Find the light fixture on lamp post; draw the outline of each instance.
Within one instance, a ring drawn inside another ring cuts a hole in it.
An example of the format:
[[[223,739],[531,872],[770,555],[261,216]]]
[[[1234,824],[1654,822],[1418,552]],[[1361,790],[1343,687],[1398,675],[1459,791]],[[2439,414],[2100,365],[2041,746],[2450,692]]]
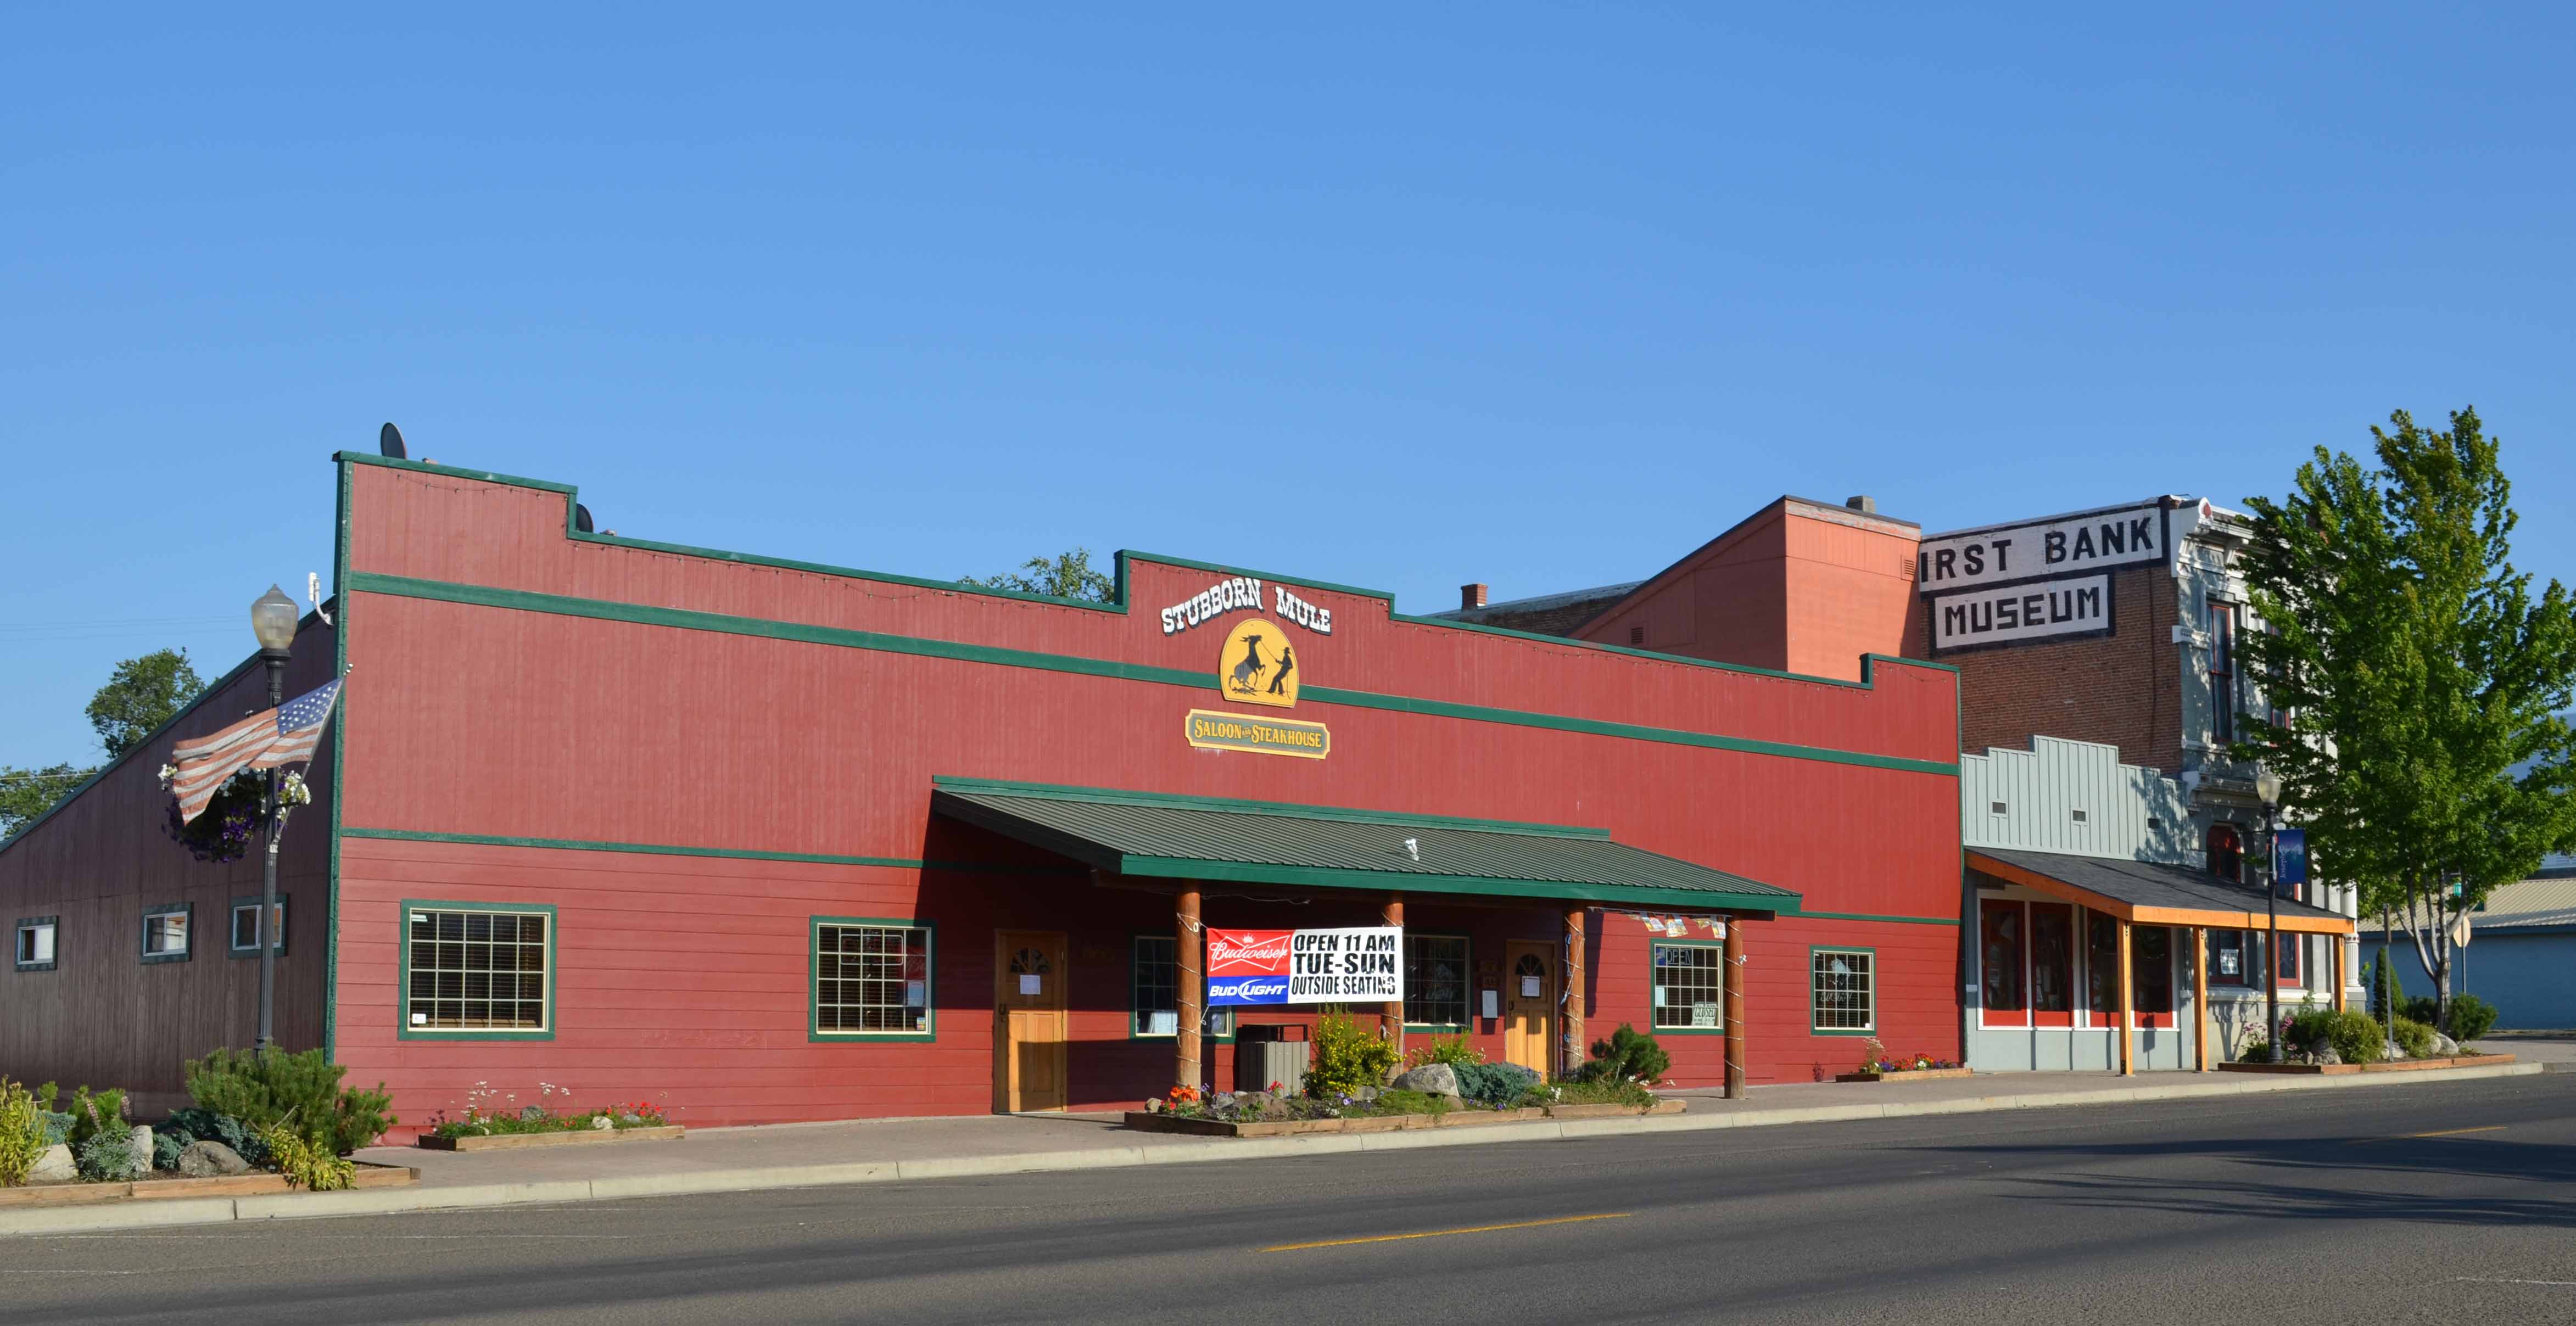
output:
[[[2261,968],[2263,974],[2270,1062],[2283,1063],[2282,1030],[2279,1018],[2277,964],[2281,952],[2277,926],[2279,813],[2282,788],[2281,778],[2268,767],[2258,766],[2254,780],[2265,830],[2263,873],[2267,905],[2266,950]]]
[[[254,932],[259,945],[257,1050],[263,1053],[274,1047],[275,957],[279,942],[277,883],[278,871],[280,770],[269,768],[263,806],[267,817],[261,901]],[[269,706],[273,711],[282,703],[284,674],[301,615],[295,603],[274,585],[251,606],[252,624],[266,671]]]

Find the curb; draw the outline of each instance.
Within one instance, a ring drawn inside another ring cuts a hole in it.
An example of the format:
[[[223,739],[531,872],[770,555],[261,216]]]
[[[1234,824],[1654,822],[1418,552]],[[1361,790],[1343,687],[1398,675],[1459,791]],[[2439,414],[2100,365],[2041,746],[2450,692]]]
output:
[[[0,1238],[268,1220],[305,1219],[828,1186],[1536,1141],[1581,1140],[1630,1135],[2080,1106],[2311,1090],[2387,1087],[2576,1071],[2576,1064],[2516,1064],[2392,1075],[2264,1077],[2083,1092],[2030,1093],[1946,1100],[1803,1107],[1715,1114],[1569,1119],[1482,1127],[1204,1141],[1022,1154],[707,1171],[527,1183],[175,1200],[0,1212]]]

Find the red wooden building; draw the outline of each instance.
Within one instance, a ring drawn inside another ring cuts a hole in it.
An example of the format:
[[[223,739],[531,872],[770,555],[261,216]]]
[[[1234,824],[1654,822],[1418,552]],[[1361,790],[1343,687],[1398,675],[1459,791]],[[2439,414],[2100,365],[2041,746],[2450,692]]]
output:
[[[1405,925],[1405,1035],[1466,1033],[1495,1058],[1556,1067],[1576,1038],[1627,1022],[1662,1036],[1681,1084],[1720,1084],[1734,1036],[1751,1082],[1802,1080],[1849,1065],[1867,1035],[1905,1051],[1960,1054],[1958,712],[1953,670],[1903,658],[1851,659],[1853,680],[1811,677],[1398,614],[1387,594],[1170,558],[1121,555],[1117,601],[1106,606],[588,533],[567,486],[367,455],[340,456],[336,625],[308,618],[294,668],[350,678],[289,863],[280,1028],[391,1088],[407,1124],[462,1105],[478,1083],[528,1099],[540,1080],[571,1088],[578,1103],[660,1098],[693,1124],[1132,1105],[1188,1072],[1230,1086],[1234,1043],[1302,1019],[1269,1011],[1198,1017],[1194,927]],[[14,1075],[175,1092],[180,1057],[251,1039],[244,964],[214,951],[243,878],[158,840],[151,778],[172,744],[240,711],[232,685],[0,850],[0,915],[55,918],[50,965],[0,975],[0,1062]],[[189,904],[205,946],[182,960],[138,960],[145,911]],[[1742,955],[1741,1015],[1729,1019],[1724,943]]]

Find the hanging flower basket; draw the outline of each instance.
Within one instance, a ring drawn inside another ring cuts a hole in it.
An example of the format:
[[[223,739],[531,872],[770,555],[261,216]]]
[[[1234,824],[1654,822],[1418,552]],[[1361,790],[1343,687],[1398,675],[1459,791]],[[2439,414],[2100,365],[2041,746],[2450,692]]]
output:
[[[235,774],[218,789],[203,812],[193,821],[183,823],[175,796],[166,807],[165,833],[200,862],[219,864],[236,861],[247,855],[269,821],[265,808],[266,772],[246,769]],[[290,772],[280,781],[281,810],[288,813],[296,806],[309,803],[311,797],[300,772]],[[176,771],[167,765],[162,771],[165,788]]]

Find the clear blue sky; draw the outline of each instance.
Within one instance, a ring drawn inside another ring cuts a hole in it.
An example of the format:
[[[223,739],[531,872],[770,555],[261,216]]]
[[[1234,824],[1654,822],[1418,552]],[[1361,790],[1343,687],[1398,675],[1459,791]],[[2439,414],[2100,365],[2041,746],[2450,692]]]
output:
[[[752,18],[743,8],[453,9],[410,26],[353,26],[345,10],[134,13],[62,5],[15,10],[0,50],[0,543],[10,569],[0,632],[0,763],[94,759],[82,705],[118,657],[185,644],[210,678],[248,651],[247,603],[330,565],[333,449],[368,447],[392,418],[420,456],[577,484],[602,524],[633,535],[915,574],[983,573],[1071,545],[1160,551],[1396,590],[1405,609],[1444,609],[1469,579],[1513,597],[1648,574],[1776,494],[1877,495],[1885,511],[1940,529],[2162,493],[2278,492],[2312,444],[2358,447],[2389,410],[2477,406],[2507,442],[2528,568],[2576,581],[2576,376],[2570,376],[2576,45],[2563,7],[2476,15],[2418,7],[2013,12],[1710,18],[1711,7],[1283,11],[1275,24],[1214,25],[1194,15],[877,6]]]

